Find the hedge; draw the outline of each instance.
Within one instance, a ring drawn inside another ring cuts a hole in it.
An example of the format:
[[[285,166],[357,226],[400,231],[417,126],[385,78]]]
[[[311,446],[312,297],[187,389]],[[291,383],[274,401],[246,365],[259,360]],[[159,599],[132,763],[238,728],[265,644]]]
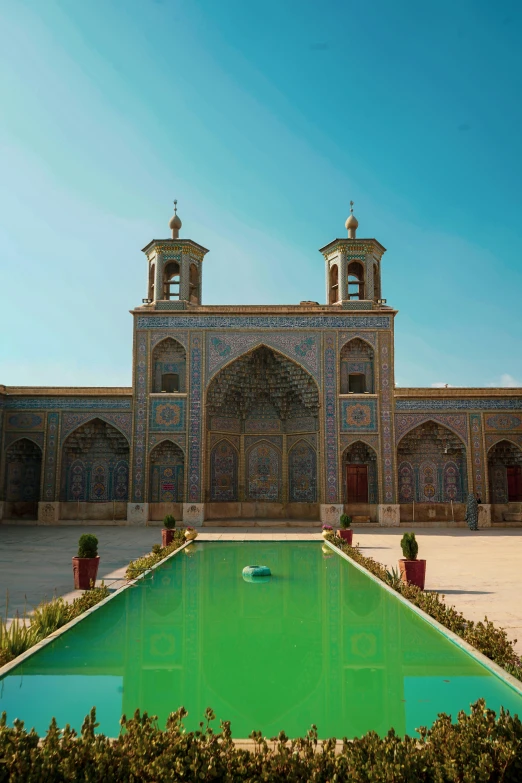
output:
[[[185,529],[175,529],[174,536],[172,542],[168,546],[162,547],[156,544],[151,554],[139,558],[130,562],[126,570],[126,579],[131,580],[136,578],[173,552],[185,543]]]
[[[85,720],[79,736],[68,725],[60,731],[54,719],[42,740],[34,730],[27,731],[21,721],[16,721],[13,729],[7,726],[5,712],[0,721],[0,783],[163,783],[178,781],[199,781],[286,783],[312,782],[391,783],[486,783],[490,782],[519,783],[522,779],[522,722],[502,709],[498,717],[480,700],[471,707],[470,715],[461,711],[455,724],[447,714],[440,714],[430,729],[418,728],[418,737],[398,737],[392,728],[382,739],[373,731],[354,741],[343,740],[342,747],[333,739],[319,741],[315,725],[304,738],[289,740],[283,732],[268,741],[258,732],[251,733],[252,751],[237,747],[232,740],[230,723],[222,722],[219,732],[212,731],[213,712],[208,708],[198,731],[185,733],[182,721],[187,712],[182,708],[169,716],[165,731],[158,728],[156,718],[136,712],[133,718],[122,717],[120,736],[115,741],[94,732],[97,726],[94,708]]]
[[[425,592],[416,586],[405,584],[395,571],[390,572],[384,566],[373,559],[362,554],[357,546],[350,546],[336,535],[330,535],[328,540],[352,559],[361,565],[444,626],[459,636],[491,660],[506,670],[509,674],[522,681],[522,660],[515,650],[504,629],[495,626],[487,617],[478,622],[467,620],[461,612],[445,603],[444,596],[435,592]]]

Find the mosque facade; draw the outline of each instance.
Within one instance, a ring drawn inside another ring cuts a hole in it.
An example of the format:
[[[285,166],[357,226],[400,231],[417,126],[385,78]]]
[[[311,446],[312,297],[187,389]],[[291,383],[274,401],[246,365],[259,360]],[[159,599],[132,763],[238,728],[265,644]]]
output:
[[[192,525],[243,520],[283,520],[336,522],[343,511],[362,522],[391,526],[404,522],[463,522],[467,495],[474,492],[480,500],[480,526],[522,523],[522,389],[474,388],[396,388],[394,378],[394,320],[398,312],[388,305],[381,289],[381,268],[385,249],[377,240],[357,238],[358,223],[352,212],[346,222],[347,236],[329,242],[320,250],[325,262],[326,304],[310,301],[281,306],[215,306],[203,304],[202,289],[205,248],[193,240],[180,238],[181,221],[175,213],[169,224],[170,238],[151,240],[143,249],[147,267],[147,291],[141,305],[133,310],[133,384],[131,388],[57,388],[0,386],[0,520],[37,520],[43,524],[85,520],[137,524],[160,521],[167,512]]]

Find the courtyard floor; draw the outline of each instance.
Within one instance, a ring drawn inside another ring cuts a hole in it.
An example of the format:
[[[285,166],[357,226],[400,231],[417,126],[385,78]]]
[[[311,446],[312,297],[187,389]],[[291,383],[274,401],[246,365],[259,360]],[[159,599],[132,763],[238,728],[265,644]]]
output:
[[[512,640],[519,638],[515,648],[522,654],[522,529],[482,530],[473,533],[467,529],[430,529],[413,527],[419,544],[419,557],[427,559],[426,590],[438,590],[469,619],[480,620],[486,616],[497,624],[503,626]],[[161,541],[160,527],[97,526],[69,527],[0,525],[0,613],[5,617],[6,592],[9,591],[9,616],[31,609],[45,598],[50,599],[55,594],[71,598],[78,594],[73,589],[71,557],[76,554],[78,538],[82,532],[94,533],[99,539],[100,564],[99,575],[112,590],[122,585],[125,568],[129,561],[150,551],[152,544]],[[321,534],[308,528],[214,527],[199,529],[199,540],[242,540],[264,538],[268,540],[319,540]],[[402,555],[399,545],[404,529],[354,528],[354,544],[359,544],[363,552],[389,567],[397,567],[397,561]]]

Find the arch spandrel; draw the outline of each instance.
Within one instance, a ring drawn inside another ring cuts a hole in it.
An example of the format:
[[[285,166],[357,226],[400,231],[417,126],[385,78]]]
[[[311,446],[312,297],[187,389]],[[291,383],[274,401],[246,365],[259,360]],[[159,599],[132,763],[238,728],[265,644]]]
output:
[[[442,414],[430,413],[428,414],[395,414],[395,436],[396,446],[398,447],[402,439],[413,430],[420,425],[431,422],[442,426],[449,430],[460,439],[465,447],[468,448],[467,414]]]

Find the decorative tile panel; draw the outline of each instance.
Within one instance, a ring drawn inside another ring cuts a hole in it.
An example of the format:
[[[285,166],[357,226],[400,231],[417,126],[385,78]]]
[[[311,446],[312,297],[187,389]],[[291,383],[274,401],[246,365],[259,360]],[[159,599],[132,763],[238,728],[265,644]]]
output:
[[[31,413],[19,413],[17,414],[11,414],[6,416],[6,430],[27,431],[36,431],[44,429],[44,415]]]
[[[44,432],[35,432],[25,433],[20,431],[18,432],[8,432],[5,434],[4,447],[6,449],[13,443],[18,440],[25,439],[29,440],[35,443],[42,449],[44,445]]]
[[[138,503],[144,502],[145,496],[145,460],[146,438],[146,395],[147,381],[146,377],[147,371],[147,333],[139,330],[136,334],[135,398],[133,444],[133,461],[132,468],[133,474],[132,492],[133,502]]]
[[[262,333],[222,333],[207,335],[207,379],[211,378],[222,367],[230,361],[253,348],[263,344],[281,352],[301,365],[317,378],[319,371],[319,359],[320,351],[318,334],[309,333],[286,334]]]
[[[428,421],[433,421],[441,424],[456,433],[467,445],[468,441],[467,420],[467,414],[395,414],[395,440],[397,444],[405,434],[414,428]]]
[[[342,454],[351,445],[359,441],[368,445],[378,453],[379,449],[379,435],[357,434],[349,434],[351,435],[342,434],[340,438],[340,449]]]
[[[217,416],[212,418],[211,423],[211,429],[224,432],[235,432],[239,433],[241,428],[240,420],[236,418],[230,417],[223,417]]]
[[[160,433],[155,433],[149,434],[149,450],[159,443],[163,441],[169,441],[178,445],[185,451],[186,445],[186,437],[185,433],[180,434],[176,434],[171,432],[162,432]]]
[[[154,398],[150,400],[150,431],[173,432],[182,432],[185,428],[185,399],[175,399],[168,400],[161,398]]]
[[[202,336],[193,335],[191,339],[190,352],[190,405],[189,428],[188,502],[199,502],[201,494],[201,451],[202,429],[202,355],[203,343]]]
[[[376,329],[390,329],[392,324],[392,316],[381,316],[301,315],[292,316],[288,315],[282,316],[271,315],[261,316],[194,316],[137,316],[137,329],[144,329],[290,329],[336,329],[343,328]]]
[[[392,387],[393,369],[391,364],[392,360],[392,337],[390,333],[384,333],[379,336],[380,346],[380,409],[381,423],[383,478],[384,487],[383,498],[385,503],[394,503],[396,492],[394,478],[394,452],[392,440]]]
[[[338,431],[337,422],[337,376],[336,372],[337,364],[336,337],[334,333],[329,332],[325,335],[324,342],[325,347],[324,356],[325,431],[326,487],[326,503],[337,503],[339,495],[338,482],[338,446],[337,435]]]
[[[486,416],[484,421],[485,431],[522,431],[522,415],[518,416],[511,414],[495,414]],[[522,409],[522,400],[521,402],[521,411]]]
[[[509,410],[522,411],[522,397],[515,398],[492,398],[448,399],[440,398],[418,399],[395,399],[395,411],[410,411],[483,410],[493,411],[498,410]]]
[[[245,433],[274,433],[282,431],[282,421],[278,419],[249,419],[245,421]]]
[[[62,415],[61,440],[62,443],[71,432],[91,419],[98,418],[114,426],[118,429],[130,440],[132,427],[132,412],[115,413],[107,412],[97,414],[89,413],[71,413],[67,412]]]
[[[46,441],[45,450],[43,498],[47,501],[53,501],[57,499],[56,494],[57,447],[58,446],[59,418],[59,414],[55,412],[47,413]]]
[[[315,449],[309,444],[302,439],[289,451],[288,460],[288,474],[289,502],[313,503],[317,501],[317,477],[316,454]]]
[[[340,407],[341,432],[377,432],[377,399],[358,399],[340,400]]]
[[[474,490],[481,498],[486,497],[485,472],[482,438],[482,424],[480,414],[470,414],[471,441],[472,453]]]
[[[339,334],[339,348],[342,349],[346,343],[355,338],[359,338],[362,340],[371,344],[374,349],[377,345],[377,334],[372,331],[359,331],[355,329],[352,331],[341,331]]]
[[[16,409],[23,410],[47,410],[51,409],[60,410],[74,409],[95,410],[105,409],[116,410],[131,410],[132,406],[132,400],[130,397],[120,398],[105,398],[107,397],[93,398],[55,397],[11,397],[6,400],[6,409],[12,410]]]
[[[186,350],[188,347],[188,332],[181,330],[177,330],[175,331],[164,331],[154,332],[151,336],[151,348],[155,347],[159,342],[166,338],[171,338],[175,340],[181,344]]]
[[[487,452],[494,445],[502,440],[506,440],[513,443],[517,445],[522,449],[522,433],[485,433],[485,441]]]

